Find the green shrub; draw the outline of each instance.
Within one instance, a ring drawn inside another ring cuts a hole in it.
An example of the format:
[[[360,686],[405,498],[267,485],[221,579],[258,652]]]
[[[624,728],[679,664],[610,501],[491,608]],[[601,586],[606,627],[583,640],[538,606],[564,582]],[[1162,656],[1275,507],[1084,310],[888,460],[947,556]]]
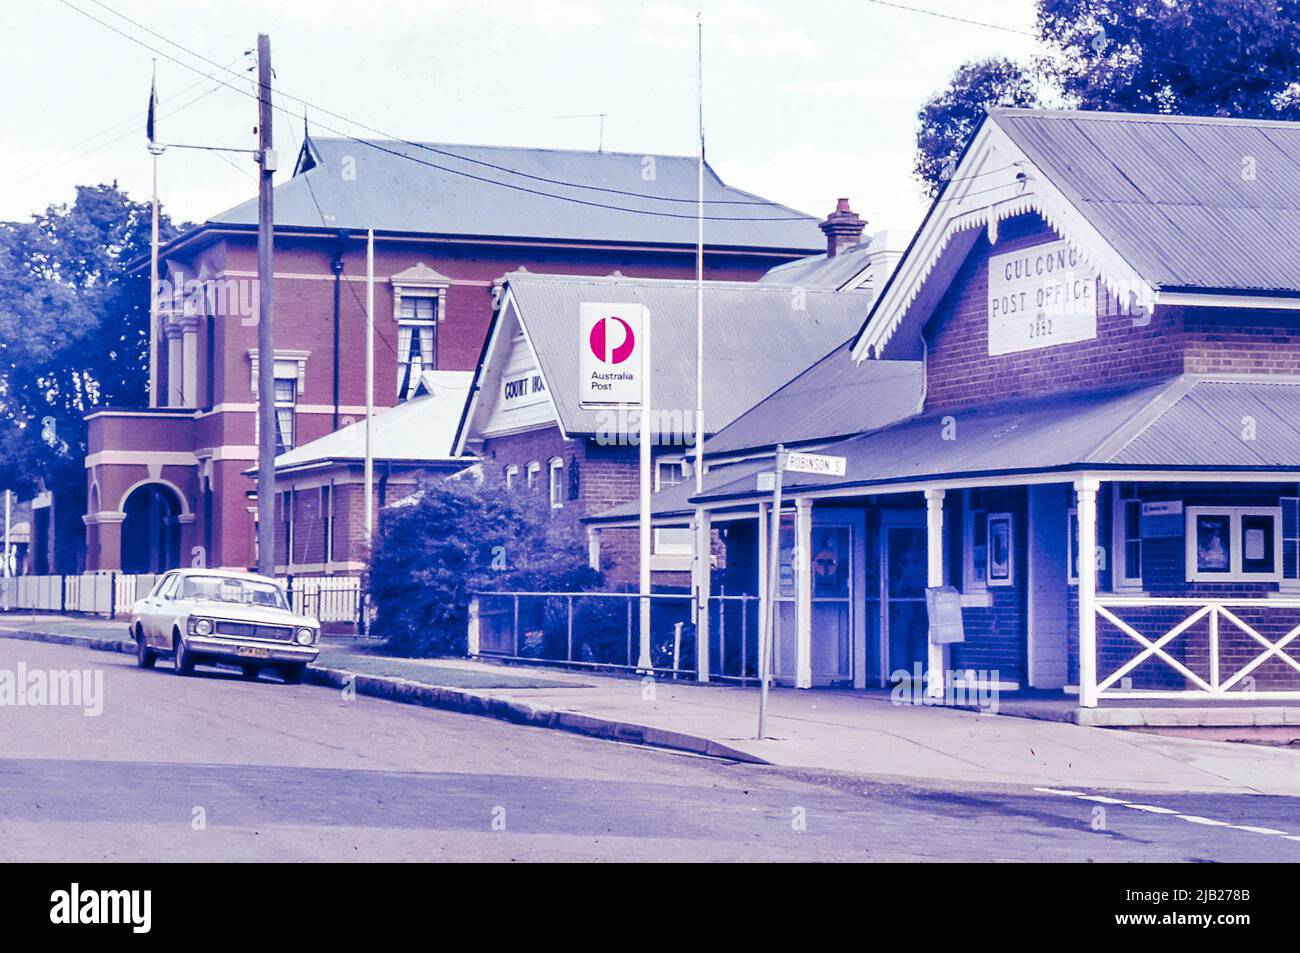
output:
[[[568,529],[551,518],[549,506],[539,496],[498,486],[484,486],[463,478],[430,483],[408,502],[384,509],[371,562],[371,594],[376,607],[375,628],[392,651],[410,655],[464,654],[470,593],[483,590],[586,591],[600,587],[600,574],[588,566],[586,550]]]

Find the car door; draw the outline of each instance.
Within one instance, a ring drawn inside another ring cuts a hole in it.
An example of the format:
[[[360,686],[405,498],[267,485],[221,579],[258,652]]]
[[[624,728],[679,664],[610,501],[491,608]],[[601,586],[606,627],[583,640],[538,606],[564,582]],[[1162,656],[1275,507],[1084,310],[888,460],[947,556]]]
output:
[[[170,632],[163,634],[163,628],[170,603],[170,594],[176,590],[178,582],[178,573],[168,573],[160,582],[152,593],[144,601],[141,616],[141,625],[146,637],[146,644],[158,648],[170,648]]]

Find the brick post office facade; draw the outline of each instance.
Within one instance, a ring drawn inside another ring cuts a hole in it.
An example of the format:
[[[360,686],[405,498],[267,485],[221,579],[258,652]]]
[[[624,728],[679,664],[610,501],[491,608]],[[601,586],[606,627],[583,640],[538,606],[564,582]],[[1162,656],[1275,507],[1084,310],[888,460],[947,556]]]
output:
[[[922,379],[914,413],[847,439],[811,441],[811,449],[846,458],[845,477],[790,474],[782,523],[775,658],[778,676],[796,686],[909,684],[930,695],[965,689],[1022,688],[1064,692],[1085,707],[1134,697],[1238,702],[1300,698],[1300,316],[1300,271],[1289,210],[1299,181],[1300,125],[1292,123],[996,109],[981,128],[890,280],[873,302],[851,352],[865,374],[880,360],[919,363]],[[728,591],[768,596],[759,573],[767,498],[755,492],[751,469],[773,441],[757,439],[713,457],[704,491],[689,502],[728,530]],[[1245,153],[1281,142],[1269,182],[1242,181],[1235,166],[1215,169],[1207,156]],[[740,677],[756,653],[735,654],[739,633],[710,641],[710,672]],[[1185,225],[1204,216],[1217,226],[1196,231]]]

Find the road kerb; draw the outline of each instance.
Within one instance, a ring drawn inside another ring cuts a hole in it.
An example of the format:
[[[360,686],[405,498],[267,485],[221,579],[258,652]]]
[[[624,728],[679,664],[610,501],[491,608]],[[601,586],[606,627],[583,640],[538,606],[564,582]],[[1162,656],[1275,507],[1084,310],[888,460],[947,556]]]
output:
[[[356,694],[463,713],[490,717],[523,725],[566,731],[593,737],[757,764],[769,764],[766,760],[709,738],[632,722],[494,696],[490,692],[426,685],[405,679],[361,674],[338,668],[311,666],[306,679],[313,684],[342,689],[350,678]]]

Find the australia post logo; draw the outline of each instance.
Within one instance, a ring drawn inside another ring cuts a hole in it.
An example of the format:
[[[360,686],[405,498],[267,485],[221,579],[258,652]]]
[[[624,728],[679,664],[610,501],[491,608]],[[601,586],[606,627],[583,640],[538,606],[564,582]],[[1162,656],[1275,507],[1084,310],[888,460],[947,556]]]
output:
[[[584,303],[580,305],[580,332],[579,391],[581,404],[586,407],[639,406],[641,399],[642,375],[649,328],[648,315],[644,306],[632,304]]]
[[[616,315],[609,315],[596,319],[588,336],[588,345],[596,360],[604,363],[616,365],[625,363],[633,354],[636,347],[636,335],[628,321]]]

